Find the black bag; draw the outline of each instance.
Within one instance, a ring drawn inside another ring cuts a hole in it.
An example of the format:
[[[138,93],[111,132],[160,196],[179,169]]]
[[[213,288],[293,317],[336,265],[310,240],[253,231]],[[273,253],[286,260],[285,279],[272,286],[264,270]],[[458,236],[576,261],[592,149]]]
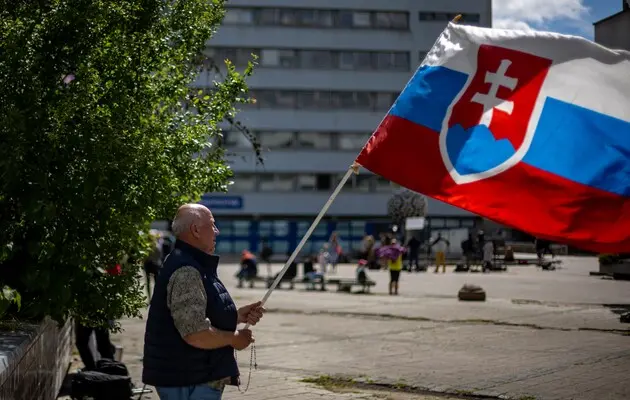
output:
[[[96,371],[111,375],[124,376],[130,376],[126,365],[121,362],[109,359],[101,359],[96,362]]]
[[[128,400],[132,399],[133,393],[133,385],[129,376],[112,375],[96,371],[82,371],[73,376],[71,395],[72,399],[81,400],[87,398],[91,398],[95,400]]]

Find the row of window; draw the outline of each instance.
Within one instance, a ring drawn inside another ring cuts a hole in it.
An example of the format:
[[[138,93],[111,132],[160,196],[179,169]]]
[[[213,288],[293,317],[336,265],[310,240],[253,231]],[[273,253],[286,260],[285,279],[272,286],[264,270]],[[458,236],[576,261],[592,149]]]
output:
[[[229,192],[312,192],[321,191],[328,192],[334,188],[342,178],[344,174],[296,174],[270,173],[252,174],[238,173],[232,179],[233,184],[229,188]],[[398,186],[379,176],[366,174],[360,175],[353,175],[343,187],[342,191],[361,192],[367,193],[372,192],[390,192],[398,187]]]
[[[446,22],[451,21],[458,15],[462,15],[461,21],[462,23],[471,24],[478,24],[481,18],[480,14],[476,13],[468,13],[446,12],[419,12],[419,21],[423,22],[428,21],[437,21]]]
[[[272,90],[256,89],[250,91],[250,96],[255,102],[242,105],[243,109],[263,109],[267,108],[282,109],[325,110],[349,110],[372,111],[387,111],[398,97],[399,93],[385,92],[351,91],[332,91],[318,90],[314,91],[306,90]]]
[[[285,219],[256,221],[246,220],[232,220],[225,218],[218,218],[217,223],[220,233],[217,239],[217,254],[239,253],[246,248],[257,254],[261,251],[263,238],[270,245],[277,256],[293,251],[312,223],[311,219],[298,221]],[[301,261],[305,255],[316,254],[329,239],[332,232],[337,232],[342,250],[349,255],[362,248],[362,240],[365,234],[377,235],[383,225],[388,227],[388,223],[361,220],[343,221],[336,221],[324,220],[318,224],[302,251],[298,260]],[[453,218],[428,217],[432,229],[455,228],[471,228],[475,226],[475,217]]]
[[[230,24],[306,27],[353,29],[351,28],[370,29],[409,30],[408,12],[355,11],[351,10],[327,10],[284,8],[242,8],[229,8],[225,16],[224,23]]]
[[[410,71],[410,56],[408,52],[346,51],[320,50],[278,49],[234,48],[220,47],[222,48],[210,48],[206,50],[206,55],[216,61],[228,59],[237,66],[246,66],[248,62],[252,60],[252,55],[257,55],[259,65],[266,67],[300,69],[324,69],[360,71]]]
[[[364,132],[319,132],[309,131],[301,132],[279,131],[258,131],[256,132],[251,132],[263,149],[304,149],[327,150],[358,150],[362,149],[371,134]],[[239,131],[227,131],[223,133],[221,144],[224,148],[235,149],[252,149],[252,144],[249,138]]]
[[[302,9],[296,8],[239,8],[229,8],[225,16],[224,23],[231,24],[320,28],[405,30],[409,30],[409,12],[375,11],[337,10]],[[436,12],[423,12],[418,13],[418,21],[423,22],[435,21],[446,22],[453,20],[458,14],[462,14],[462,22],[469,24],[478,24],[482,16],[478,13]]]

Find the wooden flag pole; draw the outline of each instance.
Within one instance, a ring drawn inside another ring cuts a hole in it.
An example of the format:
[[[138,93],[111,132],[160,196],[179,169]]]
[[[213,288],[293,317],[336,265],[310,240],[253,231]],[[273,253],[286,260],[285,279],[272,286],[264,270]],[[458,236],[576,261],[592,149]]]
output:
[[[318,224],[330,207],[345,184],[352,174],[358,174],[360,165],[355,162],[349,168],[313,222],[298,245],[289,258],[261,301],[262,305],[264,305],[274,290],[277,286],[288,269],[302,249]],[[246,324],[244,329],[248,329],[250,325]]]

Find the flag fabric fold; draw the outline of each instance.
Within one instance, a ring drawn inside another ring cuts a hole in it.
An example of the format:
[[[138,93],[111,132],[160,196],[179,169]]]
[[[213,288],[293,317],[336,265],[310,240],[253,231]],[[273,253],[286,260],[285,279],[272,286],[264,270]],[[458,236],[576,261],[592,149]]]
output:
[[[473,27],[450,23],[447,27],[355,161],[365,168],[405,187],[541,238],[564,243],[588,250],[607,253],[630,252],[630,53],[608,49],[582,38],[545,32],[524,32]]]

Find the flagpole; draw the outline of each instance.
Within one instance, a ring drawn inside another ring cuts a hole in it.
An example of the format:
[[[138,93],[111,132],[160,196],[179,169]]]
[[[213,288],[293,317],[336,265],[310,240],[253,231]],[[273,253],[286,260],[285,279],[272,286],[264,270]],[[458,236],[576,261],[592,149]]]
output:
[[[281,280],[291,264],[293,262],[304,246],[314,230],[328,210],[347,181],[353,173],[358,174],[360,165],[355,161],[349,168],[311,225],[298,245],[289,258],[280,272],[277,276],[261,301],[261,305],[264,305]],[[452,22],[456,23],[463,17],[459,14],[453,18]],[[245,329],[249,328],[251,324],[247,323]]]
[[[328,210],[347,181],[353,173],[358,174],[359,164],[354,163],[349,168],[315,219],[294,251],[293,252],[261,301],[263,306],[279,283],[291,264],[293,262],[304,246],[314,230]],[[248,329],[250,325],[246,324],[244,329]]]

